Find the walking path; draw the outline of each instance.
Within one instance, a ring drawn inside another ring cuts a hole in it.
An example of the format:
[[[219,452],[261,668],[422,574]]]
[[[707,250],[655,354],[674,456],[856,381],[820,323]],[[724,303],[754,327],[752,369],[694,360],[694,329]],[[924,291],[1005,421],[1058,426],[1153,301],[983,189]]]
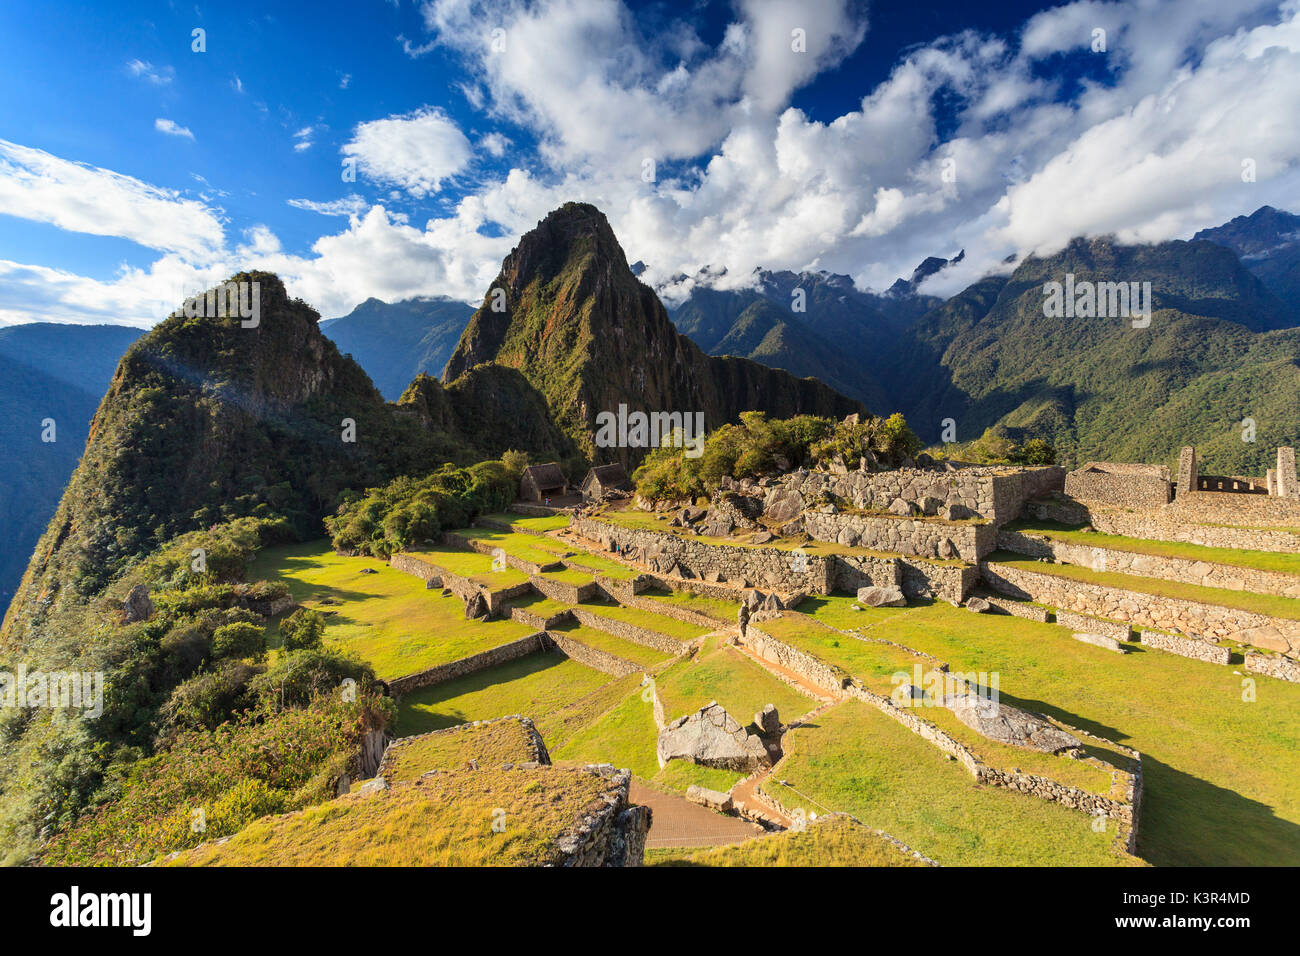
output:
[[[631,803],[647,806],[652,810],[651,826],[646,845],[648,849],[725,845],[739,843],[766,833],[760,826],[739,818],[723,815],[688,801],[684,797],[667,793],[648,787],[634,779],[630,784],[629,799]]]

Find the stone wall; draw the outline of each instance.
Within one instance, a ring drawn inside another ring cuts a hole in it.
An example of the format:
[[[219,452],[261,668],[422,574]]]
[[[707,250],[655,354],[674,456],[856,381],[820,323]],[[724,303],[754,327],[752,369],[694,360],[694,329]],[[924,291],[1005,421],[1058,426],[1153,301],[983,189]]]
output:
[[[397,570],[420,578],[433,586],[447,588],[463,600],[467,600],[477,594],[481,594],[486,602],[491,616],[502,616],[507,601],[530,593],[531,585],[527,582],[504,588],[489,589],[468,578],[450,572],[429,561],[401,552],[390,556],[389,564]]]
[[[568,604],[575,604],[592,599],[604,593],[602,586],[594,580],[578,585],[534,574],[530,579],[530,585],[545,596],[553,600]]]
[[[1172,517],[1185,521],[1213,524],[1261,526],[1280,526],[1290,528],[1300,528],[1300,499],[1277,497],[1267,495],[1197,491],[1184,495],[1180,493],[1175,502],[1166,509]]]
[[[1300,622],[1276,618],[1238,609],[1130,591],[1125,589],[1083,582],[1060,576],[996,564],[984,564],[981,569],[985,581],[993,588],[1011,596],[1082,613],[1176,633],[1200,640],[1228,639],[1269,649],[1283,650],[1282,642],[1294,653],[1300,650]]]
[[[1066,495],[1078,500],[1129,508],[1146,508],[1163,506],[1173,499],[1173,488],[1168,469],[1161,466],[1135,465],[1116,463],[1089,462],[1065,476],[1064,491]]]
[[[570,613],[582,624],[677,657],[688,652],[691,646],[688,642],[679,641],[661,633],[639,627],[621,620],[602,616],[599,612],[576,606]]]
[[[808,510],[803,517],[804,530],[812,539],[848,546],[930,558],[976,561],[994,550],[996,542],[996,528],[988,523],[954,522],[936,518],[929,519],[841,512],[828,514]]]
[[[951,469],[900,469],[874,472],[858,470],[841,474],[801,471],[782,476],[775,484],[783,489],[799,492],[809,505],[821,494],[832,494],[859,509],[885,511],[898,500],[915,504],[923,514],[942,514],[952,509],[956,518],[983,518],[995,524],[1002,524],[1018,516],[1025,500],[1063,487],[1065,471],[1057,466],[1034,468],[963,466]]]
[[[575,518],[573,525],[579,535],[607,547],[610,540],[631,547],[641,561],[670,562],[705,584],[718,577],[724,583],[772,589],[784,593],[828,594],[835,590],[853,590],[866,585],[898,586],[910,597],[934,596],[960,603],[979,577],[974,565],[932,562],[916,557],[864,554],[826,555],[802,554],[782,549],[713,544],[663,531],[629,529],[590,518]],[[795,571],[796,562],[806,570]]]
[[[626,769],[616,769],[609,765],[590,765],[582,770],[603,777],[613,785],[601,796],[598,807],[586,811],[581,819],[559,838],[557,845],[563,857],[560,866],[593,866],[606,867],[639,866],[643,863],[646,838],[651,824],[650,808],[629,803],[631,772]]]
[[[394,698],[414,690],[438,684],[508,662],[530,654],[545,650],[547,646],[544,633],[536,633],[482,652],[387,682],[388,691]]]
[[[529,752],[528,760],[539,765],[549,765],[551,761],[545,744],[530,718],[520,715],[507,715],[499,717],[459,724],[431,732],[399,738],[391,741],[385,749],[373,775],[383,777],[391,784],[394,763],[401,750],[431,738],[469,733],[481,728],[507,721],[518,722],[524,730]]]
[[[1260,674],[1282,680],[1300,683],[1300,662],[1287,657],[1247,652],[1244,656],[1244,666],[1248,672]]]
[[[1181,516],[1170,508],[1153,511],[1135,512],[1105,509],[1094,509],[1086,518],[1097,531],[1124,536],[1155,540],[1192,543],[1212,547],[1292,553],[1300,552],[1300,533],[1237,527],[1226,527],[1197,523]]]
[[[610,595],[622,605],[659,614],[684,622],[711,629],[728,626],[707,616],[686,608],[639,596],[628,587],[612,582],[607,589]]]
[[[1049,623],[1052,617],[1051,612],[1046,608],[1028,602],[1009,599],[986,593],[980,595],[993,607],[1011,615],[1042,623]]]
[[[998,546],[1004,549],[1032,557],[1047,557],[1059,562],[1090,568],[1099,571],[1110,571],[1226,589],[1300,598],[1300,576],[1188,559],[1152,555],[1054,540],[1039,536],[1002,529],[998,535]]]
[[[1143,645],[1183,656],[1216,664],[1225,665],[1230,663],[1230,649],[1202,641],[1143,629],[1140,633],[1140,640]]]
[[[1105,620],[1089,615],[1059,608],[1055,614],[1056,623],[1075,632],[1090,635],[1099,635],[1117,641],[1129,641],[1131,637],[1131,628],[1129,624]]]
[[[567,657],[582,664],[615,677],[621,677],[644,669],[639,665],[625,660],[603,650],[585,644],[558,630],[550,630],[545,632],[547,640]]]

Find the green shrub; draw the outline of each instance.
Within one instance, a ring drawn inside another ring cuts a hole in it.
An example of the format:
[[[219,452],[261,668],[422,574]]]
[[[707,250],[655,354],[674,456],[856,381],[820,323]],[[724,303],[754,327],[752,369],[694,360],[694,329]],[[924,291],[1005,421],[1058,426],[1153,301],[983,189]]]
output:
[[[325,630],[325,619],[322,613],[313,609],[298,608],[280,623],[280,633],[283,639],[283,649],[289,651],[320,648]]]
[[[264,629],[253,623],[239,622],[217,627],[212,637],[212,651],[215,658],[248,658],[259,659],[265,654],[266,642]]]

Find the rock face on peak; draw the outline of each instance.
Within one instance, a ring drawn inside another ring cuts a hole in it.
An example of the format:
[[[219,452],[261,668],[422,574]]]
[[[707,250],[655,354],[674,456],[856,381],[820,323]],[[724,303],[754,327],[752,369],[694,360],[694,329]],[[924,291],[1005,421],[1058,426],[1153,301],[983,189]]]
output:
[[[707,429],[736,419],[741,411],[762,410],[781,417],[802,413],[842,416],[865,409],[815,379],[802,379],[742,358],[711,357],[677,331],[654,292],[635,277],[605,216],[590,204],[569,203],[549,215],[519,240],[466,328],[444,371],[443,382],[451,383],[482,362],[515,368],[543,395],[558,424],[589,457],[596,457],[597,415],[626,405],[628,411],[702,413]],[[632,466],[645,455],[645,448],[602,448],[598,456]]]

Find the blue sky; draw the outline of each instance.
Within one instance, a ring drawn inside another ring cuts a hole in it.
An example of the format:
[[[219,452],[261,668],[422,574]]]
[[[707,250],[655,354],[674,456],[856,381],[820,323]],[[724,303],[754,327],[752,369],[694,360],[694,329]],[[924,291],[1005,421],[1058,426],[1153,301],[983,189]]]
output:
[[[563,200],[584,197],[605,209],[629,255],[650,265],[646,278],[670,299],[687,293],[705,266],[742,285],[756,267],[847,271],[861,287],[884,287],[927,255],[969,250],[962,272],[943,278],[962,285],[1012,255],[1051,251],[1074,234],[1112,231],[1133,242],[1185,236],[1267,202],[1295,209],[1297,134],[1273,118],[1300,115],[1300,35],[1294,2],[938,3],[799,3],[792,0],[634,4],[603,0],[292,3],[51,3],[39,11],[0,6],[0,323],[36,320],[153,323],[184,293],[246,266],[271,268],[329,317],[372,295],[392,299],[424,293],[478,299],[518,234]],[[1258,174],[1245,184],[1238,169],[1249,158]],[[340,175],[347,158],[357,165],[354,183]],[[205,31],[203,52],[193,51],[195,28]]]

